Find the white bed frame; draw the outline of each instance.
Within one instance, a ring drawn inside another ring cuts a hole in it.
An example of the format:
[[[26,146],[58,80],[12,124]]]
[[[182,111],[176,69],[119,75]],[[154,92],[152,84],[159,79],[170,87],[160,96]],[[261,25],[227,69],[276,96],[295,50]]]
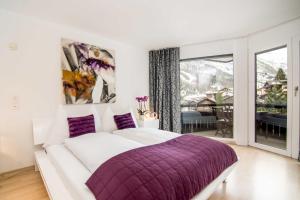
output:
[[[55,167],[52,163],[48,157],[46,152],[44,149],[40,148],[40,150],[36,151],[35,154],[36,168],[40,173],[49,196],[50,200],[74,200],[64,184],[61,178],[57,172]],[[193,200],[207,200],[211,195],[217,188],[222,183],[226,184],[226,179],[234,168],[237,163],[236,163],[229,167],[212,182],[193,198]],[[33,131],[34,145],[39,146],[39,147],[43,144],[47,135],[47,131],[51,124],[51,118],[44,118],[42,119],[33,119]]]

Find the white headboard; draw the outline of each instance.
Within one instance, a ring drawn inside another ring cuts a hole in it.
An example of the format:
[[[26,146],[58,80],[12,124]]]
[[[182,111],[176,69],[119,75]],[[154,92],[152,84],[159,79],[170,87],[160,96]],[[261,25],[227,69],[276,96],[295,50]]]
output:
[[[40,145],[44,143],[48,133],[53,119],[49,117],[50,118],[36,118],[32,120],[33,126],[33,135],[34,145]]]

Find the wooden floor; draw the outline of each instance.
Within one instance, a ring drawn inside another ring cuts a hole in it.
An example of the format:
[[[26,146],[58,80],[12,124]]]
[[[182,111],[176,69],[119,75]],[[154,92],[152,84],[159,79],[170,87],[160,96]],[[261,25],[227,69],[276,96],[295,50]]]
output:
[[[237,153],[240,160],[236,168],[228,178],[227,183],[220,186],[217,191],[208,200],[300,200],[300,163],[295,160],[265,151],[250,147],[233,146]]]
[[[245,147],[233,146],[237,153],[240,159],[238,166],[228,178],[226,184],[222,184],[214,194],[208,200],[300,200],[300,163],[295,160],[264,151],[249,147]],[[0,175],[0,200],[47,200],[48,198],[41,178],[38,172],[35,172],[33,166],[16,172]]]
[[[34,167],[28,167],[17,171],[0,175],[0,200],[47,200],[49,199],[47,193],[47,192],[43,184],[43,182],[39,173],[34,171]]]

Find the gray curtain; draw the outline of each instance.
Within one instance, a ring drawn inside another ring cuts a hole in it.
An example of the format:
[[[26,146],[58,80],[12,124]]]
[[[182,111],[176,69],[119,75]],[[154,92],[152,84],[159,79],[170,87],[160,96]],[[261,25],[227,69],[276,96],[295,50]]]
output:
[[[150,99],[150,109],[158,114],[159,119],[160,123],[160,129],[171,131],[179,133],[181,132],[180,93],[180,69],[179,64],[180,52],[179,48],[169,48],[165,49],[155,50],[149,52],[149,64]]]

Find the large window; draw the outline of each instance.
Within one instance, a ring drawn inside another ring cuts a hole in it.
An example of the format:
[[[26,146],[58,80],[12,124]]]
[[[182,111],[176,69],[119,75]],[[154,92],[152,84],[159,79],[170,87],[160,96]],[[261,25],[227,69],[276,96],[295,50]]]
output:
[[[233,70],[233,55],[221,55],[223,56],[218,56],[181,60],[180,65],[181,97],[181,111],[182,133],[193,133],[211,137],[220,137],[233,138],[233,85],[234,81]]]
[[[256,104],[255,113],[256,111],[255,120],[255,142],[281,149],[286,149],[287,131],[287,86],[288,82],[287,75],[288,70],[287,61],[287,48],[286,46],[261,52],[256,54]]]

